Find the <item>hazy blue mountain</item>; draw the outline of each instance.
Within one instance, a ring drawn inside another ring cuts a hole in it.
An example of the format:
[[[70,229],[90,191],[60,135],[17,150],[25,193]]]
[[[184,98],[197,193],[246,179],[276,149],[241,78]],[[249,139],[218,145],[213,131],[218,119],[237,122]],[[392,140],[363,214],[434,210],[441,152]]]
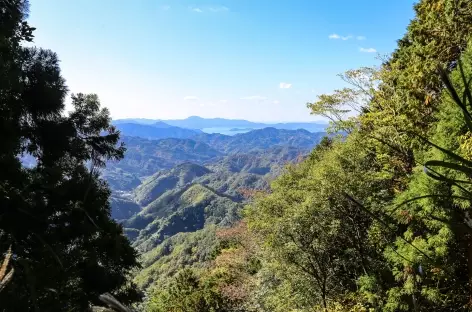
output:
[[[271,128],[264,128],[232,136],[217,134],[196,133],[189,139],[170,138],[158,140],[152,140],[141,137],[123,136],[122,140],[127,148],[124,159],[119,162],[113,161],[108,162],[102,174],[113,190],[128,191],[137,187],[143,179],[154,174],[161,169],[168,169],[180,164],[187,162],[199,164],[212,164],[227,155],[240,154],[246,154],[259,151],[265,151],[276,148],[293,148],[300,152],[306,152],[313,148],[326,133],[314,133],[304,130],[287,130]],[[255,170],[266,170],[267,166],[253,166]],[[273,160],[269,160],[265,163],[269,163]],[[140,125],[149,128],[153,127]]]
[[[234,128],[238,127],[253,128],[262,124],[255,123],[245,120],[238,120],[219,118],[204,118],[196,116],[192,116],[185,119],[179,120],[162,120],[170,125],[187,128],[195,129],[199,129],[219,127],[229,127]]]
[[[204,118],[196,116],[192,116],[185,119],[163,120],[138,118],[134,119],[121,119],[112,121],[115,125],[131,123],[156,126],[156,123],[165,124],[177,127],[191,129],[208,129],[213,128],[212,132],[218,132],[218,128],[224,129],[227,131],[238,129],[250,130],[271,127],[279,129],[295,130],[300,129],[304,129],[313,132],[324,132],[328,124],[320,122],[299,122],[277,123],[269,123],[253,122],[245,120],[217,118]]]
[[[151,124],[127,123],[119,123],[114,125],[121,131],[122,135],[129,136],[134,136],[148,139],[152,139],[179,138],[187,138],[191,137],[200,132],[200,131],[182,128],[168,125],[162,122],[158,122]]]
[[[167,124],[184,128],[196,129],[215,128],[226,128],[233,129],[237,128],[250,129],[257,129],[269,127],[291,130],[304,129],[313,132],[317,132],[324,131],[327,125],[326,123],[304,122],[276,123],[265,123],[253,122],[245,120],[228,119],[220,118],[204,118],[196,116],[192,116],[185,119],[179,120],[162,120]]]
[[[233,173],[242,172],[253,173],[261,175],[267,174],[275,168],[279,169],[288,163],[301,160],[309,153],[309,149],[287,146],[276,146],[263,151],[258,150],[243,154],[239,153],[228,155],[230,156],[223,157],[207,165],[208,168],[213,171],[225,171]]]
[[[306,123],[308,122],[302,123],[298,123],[295,122],[291,123],[279,123],[271,124],[268,126],[279,129],[294,130],[303,129],[312,132],[321,132],[325,131],[328,125],[329,124],[323,123]]]
[[[166,123],[161,121],[156,121],[158,122],[154,122],[150,124],[148,124],[154,127],[161,128],[172,128],[175,126],[172,126]]]
[[[113,124],[115,125],[129,123],[133,123],[147,125],[151,125],[161,121],[159,120],[154,119],[138,118],[126,118],[124,119],[117,119],[112,121]]]
[[[181,139],[171,138],[159,140],[150,140],[138,137],[131,137],[123,136],[121,140],[125,143],[127,150],[124,158],[120,161],[111,161],[107,162],[107,167],[103,170],[102,175],[108,182],[114,191],[121,190],[130,190],[139,185],[142,179],[152,175],[162,169],[169,169],[175,166],[186,162],[203,163],[219,157],[224,154],[212,148],[205,143],[196,141],[189,139]]]
[[[269,128],[258,129],[246,133],[242,133],[231,136],[219,134],[213,134],[201,133],[193,137],[194,140],[204,142],[220,152],[227,153],[246,153],[255,150],[263,150],[278,146],[283,146],[296,147],[302,149],[311,149],[317,144],[326,133],[322,132],[313,133],[303,129],[295,130],[286,130],[269,127]]]

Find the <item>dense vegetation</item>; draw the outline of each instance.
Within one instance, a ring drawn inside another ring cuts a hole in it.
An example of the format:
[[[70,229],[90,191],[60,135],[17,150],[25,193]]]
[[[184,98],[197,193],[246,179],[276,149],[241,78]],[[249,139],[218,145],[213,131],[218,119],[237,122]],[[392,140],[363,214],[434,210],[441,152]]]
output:
[[[111,126],[108,111],[101,108],[97,95],[76,94],[72,96],[72,111],[66,115],[64,102],[68,90],[60,71],[58,58],[52,51],[31,47],[24,47],[23,43],[32,41],[34,29],[26,23],[28,4],[25,0],[0,1],[0,139],[2,143],[0,151],[0,254],[10,250],[9,265],[12,269],[7,285],[2,285],[0,295],[0,310],[8,311],[87,311],[93,303],[99,302],[99,295],[108,292],[113,293],[124,302],[131,302],[139,299],[136,289],[128,280],[130,271],[138,267],[137,254],[123,235],[121,226],[110,218],[109,190],[105,182],[99,177],[98,170],[107,160],[121,159],[125,150],[119,143],[119,133]],[[22,166],[20,158],[26,154],[36,160],[28,166]]]
[[[306,154],[307,149],[300,149],[288,146],[277,146],[260,152],[248,147],[250,152],[243,154],[232,154],[220,157],[204,166],[188,162],[183,163],[172,168],[161,170],[146,179],[131,192],[115,192],[112,198],[113,216],[122,222],[127,235],[133,242],[133,246],[141,252],[143,269],[136,275],[135,282],[144,289],[162,284],[181,269],[191,265],[195,267],[202,266],[214,256],[214,250],[218,249],[218,241],[215,235],[215,226],[224,227],[233,225],[241,218],[240,213],[248,197],[255,191],[268,191],[270,182],[282,169],[286,163],[301,160]]]
[[[163,169],[170,169],[185,162],[191,162],[197,164],[212,164],[221,160],[225,162],[226,156],[238,155],[233,159],[245,157],[258,158],[265,157],[265,173],[275,163],[269,158],[275,155],[279,155],[275,162],[280,164],[280,160],[289,161],[304,155],[319,142],[324,133],[311,133],[305,130],[285,130],[270,128],[265,128],[233,136],[218,134],[196,134],[190,138],[185,139],[172,137],[163,139],[154,140],[141,137],[122,136],[121,141],[127,146],[127,151],[122,160],[118,161],[108,161],[107,165],[102,174],[108,182],[113,190],[129,191],[135,188],[148,177]],[[31,163],[31,159],[23,157],[23,163],[27,165]],[[253,164],[254,170],[258,164]]]
[[[472,311],[472,134],[472,3],[468,0],[420,0],[415,6],[416,15],[396,49],[378,68],[362,68],[348,71],[340,77],[350,85],[307,104],[312,113],[330,118],[332,135],[301,130],[260,129],[233,136],[206,133],[178,127],[202,128],[202,120],[194,117],[181,121],[134,123],[126,120],[114,123],[130,136],[121,137],[95,95],[77,94],[71,98],[75,111],[64,113],[64,99],[67,92],[55,53],[21,45],[32,40],[32,28],[26,24],[27,2],[23,0],[0,2],[0,121],[2,145],[0,156],[0,250],[6,259],[0,269],[0,309],[7,310],[83,311],[96,304],[101,293],[110,292],[125,304],[139,300],[138,288],[147,295],[135,308],[152,312],[233,311],[244,312],[297,311],[359,312],[364,311]],[[229,124],[227,120],[214,119],[213,125]]]
[[[147,305],[149,311],[383,311],[467,311],[472,309],[472,242],[470,221],[472,172],[470,141],[472,100],[470,85],[472,74],[472,47],[468,48],[472,27],[472,2],[464,0],[422,0],[415,5],[416,15],[394,53],[378,68],[365,68],[349,71],[341,77],[352,86],[320,97],[308,106],[314,114],[320,114],[331,119],[331,129],[348,134],[342,138],[324,139],[302,163],[292,166],[271,184],[271,193],[256,192],[252,203],[244,211],[244,222],[228,230],[217,230],[217,246],[211,261],[206,266],[180,272],[164,286],[155,289]]]

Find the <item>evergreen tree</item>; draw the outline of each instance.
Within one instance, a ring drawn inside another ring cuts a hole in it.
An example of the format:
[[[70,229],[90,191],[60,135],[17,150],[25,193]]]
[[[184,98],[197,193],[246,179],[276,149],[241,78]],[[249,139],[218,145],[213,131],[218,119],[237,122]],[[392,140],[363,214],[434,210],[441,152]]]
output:
[[[224,300],[217,290],[216,286],[210,281],[201,280],[191,269],[184,269],[179,272],[171,282],[167,289],[161,290],[157,289],[148,305],[147,310],[151,312],[198,312],[202,311],[215,312],[223,312],[228,311],[225,307]]]
[[[126,287],[128,273],[137,266],[136,253],[122,233],[122,228],[110,218],[110,209],[108,201],[110,194],[107,184],[99,177],[99,170],[107,159],[121,159],[125,150],[123,146],[118,145],[119,133],[111,126],[108,110],[100,108],[98,96],[79,94],[72,97],[73,111],[66,116],[64,102],[68,90],[60,73],[59,62],[56,54],[48,50],[24,47],[23,43],[33,40],[32,33],[34,29],[27,24],[28,2],[24,0],[8,0],[0,2],[0,140],[2,144],[0,150],[0,251],[6,252],[11,245],[12,255],[10,264],[14,269],[13,277],[0,294],[0,309],[6,311],[85,311],[92,303],[99,302],[99,295],[105,292],[113,292],[124,303],[138,299],[134,288]],[[35,157],[35,165],[29,169],[21,165],[21,157]]]

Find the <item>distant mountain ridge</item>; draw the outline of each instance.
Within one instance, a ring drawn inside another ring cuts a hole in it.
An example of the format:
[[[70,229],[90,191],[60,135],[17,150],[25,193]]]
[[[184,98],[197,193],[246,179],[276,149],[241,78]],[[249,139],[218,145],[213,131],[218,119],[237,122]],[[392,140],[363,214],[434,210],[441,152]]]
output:
[[[326,133],[322,132],[313,133],[303,129],[293,130],[278,129],[271,127],[253,130],[249,132],[237,134],[233,136],[231,136],[220,134],[214,134],[200,133],[191,138],[197,141],[203,142],[223,153],[231,154],[234,153],[246,153],[255,150],[262,150],[279,146],[289,146],[304,149],[311,149],[317,144]]]
[[[151,139],[140,137],[123,135],[121,140],[125,143],[127,149],[124,159],[118,162],[114,161],[107,162],[107,166],[102,174],[115,191],[125,191],[137,187],[144,178],[150,176],[163,169],[169,169],[180,164],[187,162],[204,165],[216,162],[223,157],[236,154],[244,154],[256,152],[263,152],[276,148],[292,148],[305,152],[313,148],[325,134],[324,132],[312,133],[305,130],[287,130],[271,128],[264,128],[232,136],[220,134],[213,134],[192,132],[190,138],[177,138]],[[140,125],[144,127],[153,127],[148,125]],[[253,169],[257,171],[266,169]],[[155,129],[159,131],[160,127]]]
[[[146,125],[152,125],[158,123],[176,127],[191,129],[221,128],[236,129],[234,128],[253,129],[257,129],[269,127],[280,129],[292,130],[303,129],[313,132],[325,131],[327,124],[322,122],[297,122],[275,123],[252,122],[247,120],[237,119],[213,118],[204,118],[196,116],[192,116],[185,119],[162,120],[156,119],[146,119],[142,118],[130,119],[120,119],[112,121],[116,125],[127,123],[134,123]]]
[[[132,240],[133,246],[142,253],[143,269],[134,279],[141,287],[146,288],[158,279],[165,279],[170,273],[166,271],[167,263],[178,256],[186,261],[183,266],[196,262],[203,262],[211,257],[213,250],[218,247],[216,239],[216,228],[231,226],[240,219],[242,209],[246,205],[251,194],[268,191],[271,181],[283,171],[288,164],[297,162],[305,158],[313,147],[318,144],[326,134],[325,132],[311,132],[303,129],[291,130],[266,127],[232,135],[205,132],[173,126],[161,121],[144,121],[148,124],[118,122],[114,124],[125,134],[133,133],[139,136],[122,136],[121,140],[125,143],[127,149],[124,159],[119,162],[108,162],[101,174],[113,190],[110,201],[112,217],[121,223],[128,238]],[[194,254],[193,250],[198,250],[202,244],[210,247]],[[160,139],[163,134],[174,136],[185,136],[179,138],[171,137]],[[190,248],[189,241],[193,242],[196,248]]]
[[[169,125],[163,122],[157,122],[152,124],[128,123],[122,123],[118,122],[120,123],[115,123],[116,128],[120,131],[122,135],[127,136],[141,137],[141,138],[157,140],[157,139],[174,138],[189,138],[201,132],[202,131],[197,130],[193,130]]]
[[[158,140],[151,140],[143,138],[123,136],[121,141],[125,143],[127,150],[124,158],[120,161],[111,161],[107,162],[107,167],[103,170],[102,174],[114,191],[121,191],[133,189],[141,183],[143,178],[148,177],[163,169],[169,169],[177,165],[187,162],[202,163],[216,159],[224,154],[212,148],[207,144],[203,142],[199,142],[189,139],[170,138]]]

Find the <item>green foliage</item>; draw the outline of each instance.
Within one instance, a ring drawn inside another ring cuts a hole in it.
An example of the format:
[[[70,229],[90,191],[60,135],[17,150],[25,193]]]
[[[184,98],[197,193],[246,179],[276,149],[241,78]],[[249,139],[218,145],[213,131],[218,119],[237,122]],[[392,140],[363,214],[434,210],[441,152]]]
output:
[[[413,243],[412,245],[397,241],[394,249],[386,251],[386,258],[395,266],[396,278],[403,283],[402,287],[391,291],[389,296],[396,298],[401,293],[414,296],[416,306],[433,304],[437,307],[442,307],[466,305],[471,295],[467,290],[471,281],[471,273],[469,269],[470,231],[468,212],[470,208],[470,161],[464,158],[464,152],[461,147],[468,138],[463,136],[471,131],[468,125],[468,105],[465,76],[472,76],[472,54],[470,48],[462,55],[463,68],[455,70],[451,75],[452,83],[446,83],[450,90],[443,92],[436,126],[429,135],[429,140],[425,139],[430,147],[424,154],[426,176],[421,170],[422,165],[417,167],[407,190],[397,198],[397,202],[406,201],[400,210],[392,210],[392,214],[404,228],[404,236]],[[460,97],[451,96],[461,89]],[[396,310],[399,306],[391,304]],[[421,266],[421,273],[416,269]],[[444,80],[449,81],[446,75]]]
[[[356,280],[371,270],[381,268],[381,256],[369,240],[367,231],[372,221],[368,215],[350,202],[344,197],[343,192],[355,194],[359,198],[367,200],[374,194],[380,191],[383,181],[373,176],[375,168],[370,157],[364,153],[356,136],[352,135],[347,141],[327,142],[316,149],[308,159],[300,165],[293,168],[276,180],[272,186],[272,193],[258,200],[245,211],[250,228],[264,238],[266,259],[274,264],[285,283],[280,284],[280,292],[294,291],[302,286],[306,291],[317,295],[298,303],[306,308],[313,308],[319,305],[327,308],[330,301],[341,300],[345,294],[357,290]]]
[[[143,205],[147,205],[167,191],[175,188],[184,186],[191,182],[197,178],[209,173],[210,171],[205,167],[189,163],[183,163],[185,164],[179,165],[168,171],[162,171],[155,174],[142,183],[135,191],[135,198],[137,202]]]
[[[140,287],[145,289],[150,287],[159,289],[165,286],[169,281],[178,271],[187,267],[202,268],[206,265],[205,263],[214,257],[214,251],[217,247],[216,229],[214,225],[208,225],[204,229],[191,233],[179,233],[165,240],[155,248],[143,254],[141,260],[143,267],[135,277],[135,281]]]
[[[79,94],[73,97],[74,112],[64,115],[64,98],[67,92],[54,52],[20,46],[22,42],[32,40],[32,29],[25,22],[27,2],[15,0],[0,4],[0,137],[2,144],[0,160],[0,251],[12,246],[12,257],[7,257],[15,275],[4,285],[5,270],[0,268],[2,305],[28,311],[33,309],[82,311],[108,290],[126,301],[136,294],[126,276],[137,267],[136,254],[122,234],[122,228],[109,218],[120,220],[141,255],[142,270],[135,271],[134,282],[148,293],[145,308],[150,311],[236,311],[240,312],[297,311],[464,311],[472,308],[472,233],[471,226],[472,128],[470,82],[472,75],[472,49],[469,42],[472,31],[472,3],[468,0],[421,0],[414,6],[416,14],[393,54],[378,68],[363,68],[340,75],[349,86],[308,104],[311,112],[331,119],[331,131],[343,133],[346,137],[324,137],[324,133],[267,128],[233,136],[199,133],[162,124],[143,126],[120,124],[127,133],[155,139],[170,131],[182,139],[151,140],[124,136],[128,151],[119,143],[119,135],[95,95]],[[240,210],[245,203],[244,220],[240,223]],[[113,196],[101,177],[114,189]],[[305,154],[319,142],[310,155]],[[445,68],[441,78],[438,68]]]
[[[185,269],[180,272],[171,283],[167,289],[163,291],[159,291],[154,294],[147,311],[154,312],[165,312],[169,311],[182,312],[198,312],[203,311],[214,312],[225,311],[223,299],[220,295],[211,281],[202,281],[189,269]]]
[[[227,225],[231,224],[238,219],[238,211],[242,206],[226,196],[217,193],[206,186],[199,184],[191,184],[182,188],[171,191],[158,198],[142,210],[137,216],[144,216],[149,223],[141,223],[142,228],[139,235],[134,244],[140,251],[147,251],[155,247],[167,237],[174,235],[180,232],[192,232],[201,229],[206,224],[216,224]],[[127,222],[125,226],[130,227],[133,225]]]
[[[470,1],[424,0],[415,5],[416,16],[412,21],[404,38],[399,41],[398,48],[377,72],[363,69],[346,73],[352,87],[321,96],[317,102],[308,104],[312,112],[332,119],[334,130],[344,130],[350,134],[342,141],[324,140],[308,159],[277,179],[272,186],[272,192],[260,198],[246,210],[246,219],[260,242],[263,267],[259,272],[264,294],[259,298],[268,311],[350,310],[355,311],[434,311],[470,310],[472,276],[470,252],[470,163],[471,151],[469,110],[471,101],[465,87],[472,75],[471,49],[467,47],[472,27],[472,5]],[[441,81],[437,68],[452,71],[450,83]],[[460,57],[463,61],[463,70],[456,68]],[[351,117],[353,110],[360,112],[358,117]],[[454,96],[452,85],[459,96]]]
[[[349,132],[356,127],[357,121],[356,115],[363,113],[374,97],[376,87],[379,81],[379,71],[374,68],[364,67],[357,70],[350,70],[340,76],[345,82],[349,83],[352,87],[334,91],[333,94],[323,94],[319,96],[317,101],[312,103],[308,103],[307,107],[311,110],[311,114],[324,116],[330,120],[331,124],[330,131],[333,132],[342,131]]]
[[[471,309],[472,288],[470,210],[470,188],[472,145],[469,93],[464,92],[472,74],[471,48],[467,48],[472,28],[472,2],[465,0],[421,0],[415,6],[416,15],[394,53],[384,60],[381,67],[352,70],[341,76],[350,86],[307,104],[312,112],[330,118],[333,132],[343,132],[346,137],[325,137],[300,131],[292,132],[267,128],[231,137],[215,134],[199,134],[193,138],[224,154],[203,164],[200,157],[197,162],[206,168],[158,172],[137,190],[136,199],[146,207],[124,225],[137,230],[135,245],[145,252],[143,258],[144,268],[135,279],[142,287],[152,289],[148,307],[154,311],[192,311],[196,310],[253,311],[463,311]],[[243,214],[250,231],[236,223],[241,203],[246,203],[247,194],[256,195]],[[438,75],[437,68],[445,68],[451,82]],[[315,145],[320,143],[307,158],[304,152]],[[464,65],[463,72],[456,67],[461,57]],[[284,170],[284,163],[301,161]],[[234,225],[219,231],[215,226]],[[452,85],[459,97],[451,97]],[[194,269],[175,275],[181,270],[189,267]]]
[[[127,150],[124,159],[118,162],[112,161],[108,162],[104,174],[111,182],[123,179],[129,179],[125,175],[130,175],[136,178],[141,178],[150,176],[162,169],[169,169],[175,166],[186,162],[201,163],[211,160],[223,155],[223,154],[204,143],[188,139],[173,139],[149,140],[137,137],[123,137],[122,140],[127,146]],[[131,190],[135,184],[127,185],[122,190]]]
[[[112,292],[125,302],[137,300],[137,290],[126,282],[131,269],[137,268],[136,252],[122,234],[122,228],[110,218],[109,190],[105,182],[99,178],[98,170],[103,167],[106,161],[122,159],[125,148],[119,144],[119,132],[111,125],[108,111],[101,108],[97,95],[76,94],[72,96],[72,111],[66,115],[64,100],[68,89],[61,75],[57,56],[52,51],[22,46],[32,40],[32,29],[26,22],[28,3],[22,0],[0,1],[0,138],[2,142],[0,153],[0,250],[2,254],[11,246],[10,264],[15,270],[14,276],[0,293],[0,300],[3,310],[28,311],[85,311],[103,292]],[[23,167],[19,158],[26,155],[35,158],[35,162],[28,167]]]

